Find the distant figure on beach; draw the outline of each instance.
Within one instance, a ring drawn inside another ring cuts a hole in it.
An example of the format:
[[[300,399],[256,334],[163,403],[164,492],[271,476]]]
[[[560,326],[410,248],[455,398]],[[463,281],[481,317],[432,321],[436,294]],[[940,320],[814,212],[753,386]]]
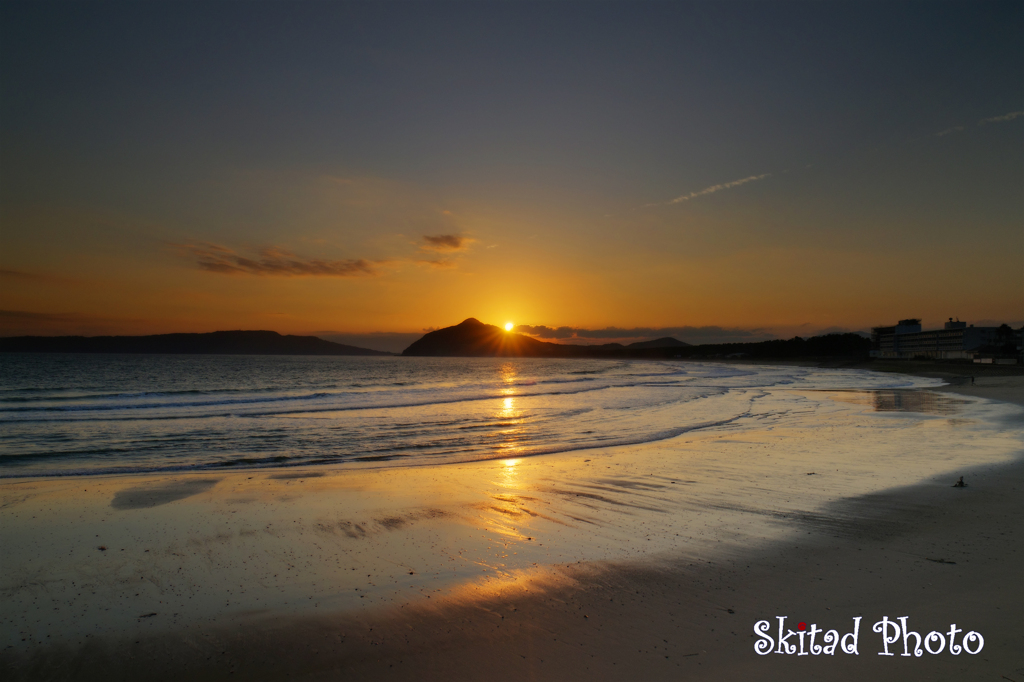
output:
[[[974,376],[972,376],[970,377],[971,381],[971,385],[973,385],[975,384],[975,380]]]
[[[964,482],[963,477],[962,475],[956,483],[955,483],[953,487],[966,487],[966,485]]]

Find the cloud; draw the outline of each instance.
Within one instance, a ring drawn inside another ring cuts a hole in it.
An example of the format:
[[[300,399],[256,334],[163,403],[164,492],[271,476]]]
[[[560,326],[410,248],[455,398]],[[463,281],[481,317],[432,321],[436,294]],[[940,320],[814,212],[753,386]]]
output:
[[[677,197],[665,203],[670,204],[676,204],[719,191],[736,187],[754,181],[760,180],[771,176],[770,172],[765,174],[757,175],[726,183],[711,186],[699,191]]]
[[[42,321],[51,322],[56,321],[60,322],[77,319],[81,316],[69,313],[41,313],[26,311],[0,310],[0,319],[7,320],[21,320]]]
[[[229,248],[209,243],[174,245],[196,259],[196,263],[200,269],[222,274],[297,277],[303,276],[322,277],[355,277],[372,276],[377,274],[375,267],[386,261],[370,261],[363,259],[327,260],[301,257],[279,247],[267,247],[262,249],[252,258],[244,256]]]
[[[449,269],[457,267],[457,263],[453,260],[444,258],[439,258],[435,259],[419,259],[415,261],[418,264],[425,265],[433,268],[442,269]]]
[[[0,279],[4,279],[16,281],[41,284],[54,284],[67,285],[80,283],[79,281],[72,278],[65,277],[43,273],[37,273],[11,269],[0,269]]]
[[[139,333],[139,329],[148,327],[151,323],[147,320],[136,318],[119,318],[77,313],[53,313],[16,310],[0,310],[0,336],[43,335],[87,335],[110,334]]]
[[[542,339],[565,341],[576,343],[607,343],[611,342],[624,343],[668,337],[672,337],[692,344],[715,343],[748,342],[767,340],[778,337],[770,331],[765,329],[745,329],[710,326],[697,327],[689,326],[652,328],[648,327],[623,328],[611,327],[592,329],[565,326],[553,327],[542,325],[517,325],[514,331]]]
[[[982,119],[979,121],[979,125],[983,125],[987,123],[1003,122],[1012,120],[1016,118],[1024,115],[1024,111],[1015,111],[1003,115]]]
[[[424,242],[420,247],[420,251],[447,252],[453,252],[466,250],[475,240],[461,235],[451,234],[444,234],[440,235],[423,235]]]
[[[935,134],[936,137],[943,137],[951,134],[957,132],[963,131],[965,129],[961,126],[956,126],[943,130]]]
[[[572,338],[576,335],[577,331],[585,331],[580,329],[565,326],[556,328],[540,325],[535,326],[527,325],[516,325],[515,332],[546,339],[561,339]]]

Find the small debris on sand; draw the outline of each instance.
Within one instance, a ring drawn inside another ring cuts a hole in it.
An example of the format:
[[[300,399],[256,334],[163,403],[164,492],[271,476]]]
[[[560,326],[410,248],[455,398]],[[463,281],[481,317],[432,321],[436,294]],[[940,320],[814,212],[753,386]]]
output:
[[[101,551],[106,551],[107,549],[107,547],[105,546],[100,546],[97,548]]]
[[[967,485],[964,481],[962,475],[959,479],[952,487],[961,487],[959,488],[967,487]]]

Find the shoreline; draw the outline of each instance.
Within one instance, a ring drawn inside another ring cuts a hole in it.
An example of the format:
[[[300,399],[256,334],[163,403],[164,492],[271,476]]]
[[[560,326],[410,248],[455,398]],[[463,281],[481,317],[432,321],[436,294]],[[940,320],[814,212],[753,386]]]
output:
[[[1024,672],[1011,657],[1024,634],[1024,600],[1014,567],[1022,555],[1019,494],[1024,488],[1024,453],[1018,450],[1009,463],[990,463],[963,470],[970,487],[956,490],[948,473],[927,477],[923,482],[837,499],[814,512],[767,506],[745,509],[719,530],[681,554],[672,543],[636,559],[565,561],[532,547],[542,568],[467,574],[452,584],[370,608],[334,608],[323,614],[276,608],[227,613],[214,622],[167,628],[141,612],[134,633],[95,639],[78,646],[42,646],[33,654],[0,653],[0,667],[9,679],[106,679],[110,677],[170,679],[309,679],[775,679],[784,675],[805,679],[853,679],[868,674],[881,679],[951,679],[966,672],[1018,679]],[[753,654],[753,622],[780,615],[847,631],[852,618],[862,614],[861,656],[803,657]],[[943,630],[954,622],[985,635],[985,650],[977,656],[879,657],[870,625],[883,616],[909,616],[912,628]],[[501,523],[506,543],[522,552],[532,541],[514,534],[532,527],[561,532],[551,509],[522,497],[480,513]],[[480,522],[462,528],[449,517],[404,519],[397,501],[395,514],[381,519],[378,550],[386,552],[390,530],[424,524],[433,543],[444,541],[443,529],[480,530]],[[308,510],[314,484],[329,489],[330,478],[299,471],[262,483],[286,497],[291,485]],[[243,480],[254,472],[239,472],[218,483],[220,499],[257,497],[258,483]],[[560,470],[581,471],[583,456],[554,457],[531,462],[537,481]],[[503,472],[492,464],[460,467],[459,483],[472,490]],[[603,491],[606,500],[657,507],[669,500],[658,491],[617,498]],[[1024,404],[1024,381],[989,387],[979,381],[976,390],[1007,392],[1018,406]],[[122,508],[150,509],[152,488],[120,496]],[[219,555],[204,548],[209,566],[241,554]],[[211,490],[186,496],[196,507]],[[920,390],[957,394],[957,386]],[[783,487],[806,482],[781,476]],[[163,502],[148,513],[175,510]],[[645,448],[641,457],[657,456],[658,448]],[[271,510],[274,521],[291,518]],[[764,532],[765,542],[748,542]],[[227,524],[231,508],[221,510]]]
[[[1024,366],[1014,365],[951,363],[902,360],[871,360],[863,361],[837,360],[762,360],[740,359],[730,360],[717,359],[703,361],[736,365],[796,366],[826,369],[855,369],[945,380],[946,385],[928,388],[927,390],[993,400],[1024,406]]]
[[[356,613],[297,616],[252,613],[233,618],[218,627],[128,637],[73,649],[59,648],[31,661],[0,657],[8,679],[181,679],[324,680],[477,680],[780,679],[861,679],[865,674],[881,680],[926,679],[1017,679],[1021,671],[1016,648],[1024,634],[1024,597],[1016,567],[1024,548],[1018,517],[1020,492],[1024,490],[1024,458],[1008,464],[983,466],[967,472],[968,489],[954,489],[946,478],[838,502],[822,515],[789,521],[805,540],[779,540],[764,550],[739,550],[706,562],[644,561],[562,565],[552,571],[491,585],[479,580],[433,601]],[[862,616],[858,655],[805,657],[754,654],[754,622],[779,616],[849,632],[854,617]],[[952,622],[985,635],[985,649],[977,656],[880,657],[881,640],[869,627],[882,617],[909,616],[912,629],[946,631]]]

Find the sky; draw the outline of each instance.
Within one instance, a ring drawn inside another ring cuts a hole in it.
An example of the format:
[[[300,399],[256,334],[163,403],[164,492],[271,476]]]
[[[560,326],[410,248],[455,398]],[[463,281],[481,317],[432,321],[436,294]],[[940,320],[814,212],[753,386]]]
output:
[[[1021,2],[202,2],[2,2],[0,6],[0,334],[141,334],[263,328],[392,347],[471,316],[496,325],[511,321],[546,341],[603,343],[671,335],[693,343],[770,338],[870,328],[917,316],[928,329],[954,317],[977,324],[1024,323],[1024,8]]]

